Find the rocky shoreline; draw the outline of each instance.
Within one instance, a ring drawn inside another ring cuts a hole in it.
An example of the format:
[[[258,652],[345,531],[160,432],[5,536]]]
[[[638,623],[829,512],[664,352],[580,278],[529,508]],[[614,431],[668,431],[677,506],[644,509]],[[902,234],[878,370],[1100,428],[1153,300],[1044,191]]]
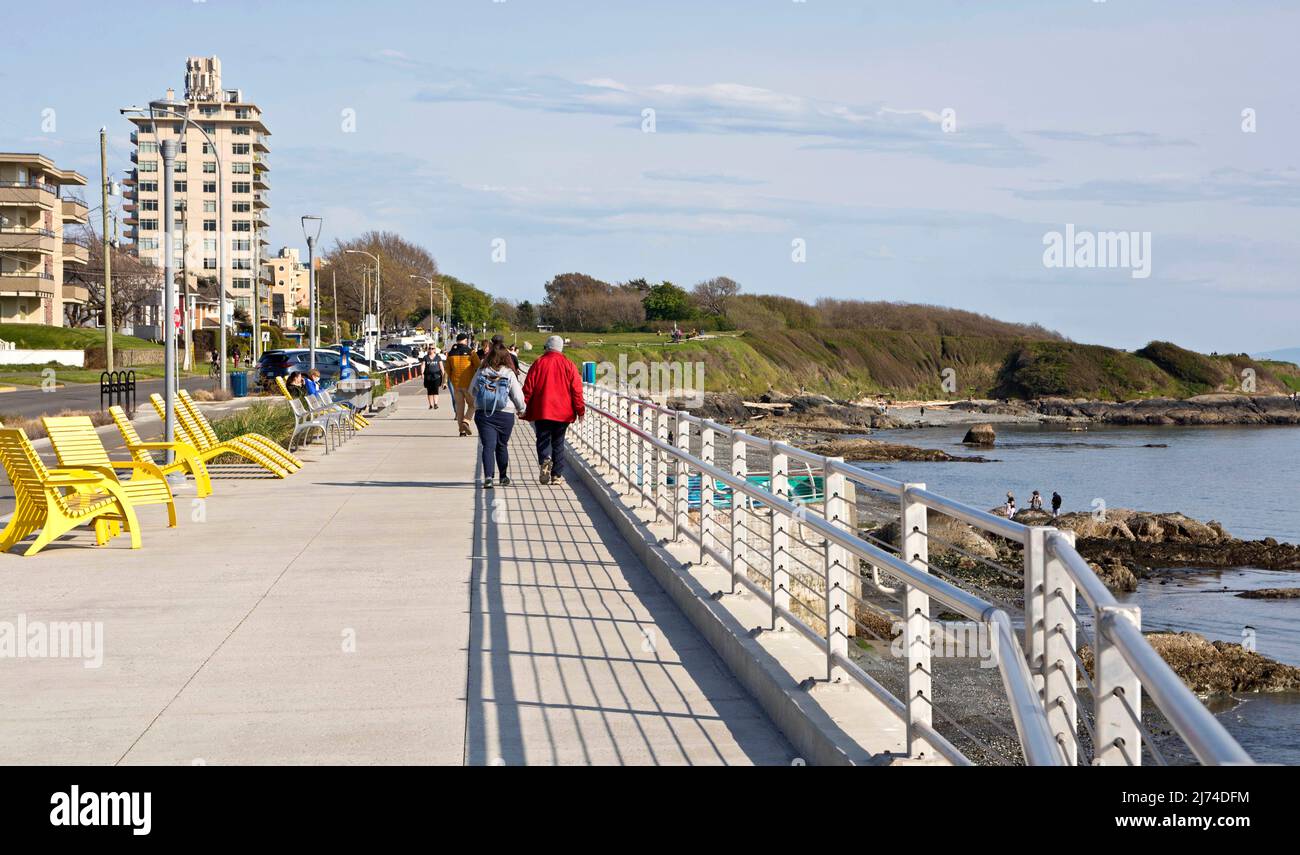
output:
[[[1201,522],[1179,513],[1152,513],[1113,508],[1102,515],[1079,513],[1063,515],[1054,520],[1045,512],[1028,510],[1017,513],[1014,519],[1026,525],[1050,525],[1076,532],[1076,547],[1108,588],[1117,593],[1135,592],[1139,579],[1166,577],[1181,569],[1249,567],[1284,570],[1300,569],[1300,546],[1268,539],[1248,541],[1232,537],[1217,521]],[[1232,642],[1212,641],[1192,632],[1159,632],[1146,634],[1153,646],[1194,691],[1204,696],[1237,692],[1300,691],[1300,669],[1275,661]],[[990,599],[1023,610],[1022,548],[1015,543],[938,514],[929,514],[930,563]],[[898,523],[894,521],[864,527],[864,533],[879,541],[898,544]],[[1285,600],[1300,598],[1300,589],[1289,588],[1240,593],[1256,599]]]

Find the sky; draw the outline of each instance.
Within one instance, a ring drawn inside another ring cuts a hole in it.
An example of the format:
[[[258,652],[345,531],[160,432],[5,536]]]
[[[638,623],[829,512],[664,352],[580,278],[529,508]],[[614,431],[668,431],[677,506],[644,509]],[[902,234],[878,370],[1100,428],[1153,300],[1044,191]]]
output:
[[[321,215],[325,244],[373,229],[394,230],[430,249],[442,270],[508,299],[539,301],[550,276],[576,270],[610,281],[669,280],[683,286],[727,274],[747,292],[934,303],[1047,326],[1074,340],[1134,349],[1159,338],[1209,352],[1257,352],[1300,345],[1300,156],[1297,152],[1300,5],[1292,2],[861,0],[609,0],[275,1],[130,0],[109,4],[71,0],[57,6],[57,27],[10,27],[0,63],[0,151],[40,152],[98,182],[98,128],[110,129],[109,170],[119,176],[129,167],[128,124],[117,109],[182,89],[186,56],[219,55],[224,83],[260,106],[271,132],[271,247],[304,246],[298,217]],[[1121,232],[1145,253],[1099,259],[1086,248]],[[1073,237],[1067,252],[1047,258],[1053,234]]]

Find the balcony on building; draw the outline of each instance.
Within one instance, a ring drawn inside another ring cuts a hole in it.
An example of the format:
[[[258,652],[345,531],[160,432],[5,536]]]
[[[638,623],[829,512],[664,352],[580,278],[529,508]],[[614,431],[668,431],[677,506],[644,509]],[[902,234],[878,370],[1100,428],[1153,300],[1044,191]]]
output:
[[[63,240],[63,260],[65,264],[72,263],[74,264],[85,265],[89,263],[89,251],[87,247],[73,241]]]
[[[61,200],[63,223],[87,224],[88,208],[86,201],[75,197],[65,196]]]

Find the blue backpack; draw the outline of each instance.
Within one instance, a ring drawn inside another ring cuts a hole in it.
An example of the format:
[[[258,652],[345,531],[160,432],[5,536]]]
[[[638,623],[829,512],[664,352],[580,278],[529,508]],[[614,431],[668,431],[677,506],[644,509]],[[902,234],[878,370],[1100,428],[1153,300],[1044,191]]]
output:
[[[503,374],[488,374],[481,371],[476,375],[471,392],[476,408],[483,411],[488,415],[492,415],[506,406],[510,397],[510,376]]]

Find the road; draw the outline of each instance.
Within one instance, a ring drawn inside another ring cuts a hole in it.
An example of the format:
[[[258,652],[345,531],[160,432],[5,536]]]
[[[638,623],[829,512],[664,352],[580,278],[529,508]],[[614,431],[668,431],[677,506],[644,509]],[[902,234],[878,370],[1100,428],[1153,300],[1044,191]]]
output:
[[[79,410],[98,411],[100,407],[100,397],[99,384],[70,384],[48,390],[39,389],[23,390],[0,394],[0,414],[19,415],[30,418],[57,413],[66,410]],[[137,381],[137,406],[147,406],[150,393],[163,391],[163,381],[159,379],[143,379]],[[204,388],[212,388],[217,382],[206,377],[188,377],[181,380],[182,387],[191,391]]]

